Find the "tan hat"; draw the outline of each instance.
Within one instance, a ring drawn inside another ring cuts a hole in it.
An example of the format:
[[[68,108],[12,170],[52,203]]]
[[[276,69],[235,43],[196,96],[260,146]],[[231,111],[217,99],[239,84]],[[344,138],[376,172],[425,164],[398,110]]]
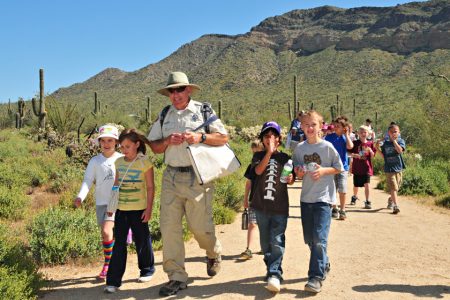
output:
[[[199,86],[194,84],[190,84],[188,78],[186,74],[182,72],[171,72],[168,78],[167,85],[163,88],[159,90],[158,89],[158,93],[163,94],[161,95],[169,96],[168,88],[175,88],[184,86],[188,86],[192,87],[192,93],[194,93],[201,89],[200,88]]]

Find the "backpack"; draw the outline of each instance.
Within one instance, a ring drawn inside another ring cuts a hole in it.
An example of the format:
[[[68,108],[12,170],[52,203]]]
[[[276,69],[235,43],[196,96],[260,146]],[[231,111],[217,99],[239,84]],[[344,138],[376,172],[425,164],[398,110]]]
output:
[[[207,102],[203,102],[202,105],[201,110],[204,122],[205,121],[213,114],[211,104]],[[162,110],[160,114],[160,124],[161,128],[162,128],[164,120],[171,105],[166,105]],[[206,127],[205,125],[205,131],[206,133],[210,133],[210,129],[208,124]]]

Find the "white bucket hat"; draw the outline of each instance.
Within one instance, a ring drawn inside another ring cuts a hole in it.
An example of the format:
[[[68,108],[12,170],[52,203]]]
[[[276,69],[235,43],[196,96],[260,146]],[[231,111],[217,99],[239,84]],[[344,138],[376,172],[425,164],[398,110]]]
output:
[[[169,88],[175,88],[185,86],[190,86],[192,89],[192,93],[194,93],[201,89],[200,88],[199,86],[194,84],[190,84],[188,78],[186,74],[182,72],[171,72],[168,78],[167,85],[163,88],[157,91],[157,92],[168,97],[170,93],[168,91]]]
[[[117,140],[119,139],[119,135],[118,130],[115,126],[109,125],[104,125],[99,128],[99,135],[97,138],[98,141],[100,138],[109,137],[113,138]]]

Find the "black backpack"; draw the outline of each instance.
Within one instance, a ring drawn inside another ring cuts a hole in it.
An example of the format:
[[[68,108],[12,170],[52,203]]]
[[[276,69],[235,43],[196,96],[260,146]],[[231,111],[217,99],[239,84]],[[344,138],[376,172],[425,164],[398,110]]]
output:
[[[211,104],[207,102],[203,102],[202,105],[201,110],[204,122],[205,121],[213,114]],[[160,124],[161,128],[162,128],[165,117],[171,105],[166,105],[162,110],[160,114]],[[205,128],[206,133],[210,133],[210,129],[208,124]]]

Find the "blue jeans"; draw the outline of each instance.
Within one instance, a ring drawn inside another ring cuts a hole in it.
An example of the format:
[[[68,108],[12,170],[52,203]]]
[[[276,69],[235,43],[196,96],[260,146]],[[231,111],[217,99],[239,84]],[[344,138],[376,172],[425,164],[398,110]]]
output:
[[[327,243],[331,220],[331,208],[329,204],[324,202],[312,203],[307,203],[301,202],[301,216],[304,239],[305,243],[309,246],[311,252],[310,257],[308,276],[309,279],[316,278],[320,280],[324,280],[326,276],[325,271],[329,260],[327,254]]]
[[[283,257],[285,250],[285,232],[286,230],[288,217],[283,215],[276,215],[268,214],[255,209],[256,217],[260,234],[260,242],[261,248],[264,254],[264,259],[267,269],[267,277],[275,276],[282,280],[283,271],[281,266]]]
[[[117,210],[115,216],[114,232],[115,242],[113,249],[113,252],[105,284],[113,286],[120,287],[122,283],[122,278],[125,271],[127,258],[127,246],[126,241],[129,229],[131,228],[136,247],[136,250],[138,258],[138,266],[140,270],[140,276],[150,276],[155,272],[154,261],[154,257],[148,223],[142,223],[141,217],[144,210],[130,211],[125,211]]]

